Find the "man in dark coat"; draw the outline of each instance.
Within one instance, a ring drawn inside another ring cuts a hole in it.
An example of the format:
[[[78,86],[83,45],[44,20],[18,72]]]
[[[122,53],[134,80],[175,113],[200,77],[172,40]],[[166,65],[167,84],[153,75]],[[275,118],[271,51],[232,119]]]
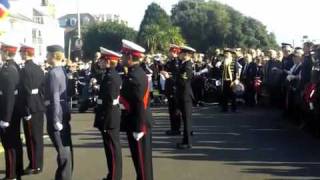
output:
[[[184,125],[183,138],[182,142],[177,144],[177,148],[180,149],[188,149],[192,148],[191,134],[192,130],[192,106],[194,97],[192,89],[191,82],[193,75],[193,71],[191,59],[196,50],[190,47],[184,46],[182,47],[181,48],[181,55],[180,53],[181,64],[179,68],[179,73],[177,77],[177,89],[178,107],[181,113]]]
[[[21,70],[21,74],[20,78],[21,82],[21,92],[20,94],[22,99],[24,111],[23,114],[24,119],[23,123],[26,142],[27,150],[29,161],[29,165],[24,172],[26,174],[37,174],[41,172],[43,168],[43,125],[45,108],[44,101],[44,73],[41,68],[41,67],[35,64],[32,59],[34,55],[34,47],[27,45],[22,45],[20,49],[20,53],[23,60],[25,61],[24,66]]]
[[[20,136],[21,110],[20,112],[18,93],[19,95],[19,85],[20,81],[18,65],[15,63],[13,59],[16,54],[17,49],[17,45],[9,43],[2,43],[1,49],[2,53],[1,53],[4,64],[0,72],[0,136],[4,150],[5,156],[5,160],[6,168],[5,173],[6,175],[5,180],[14,179],[20,179],[23,173],[23,159],[22,142]]]
[[[243,83],[244,83],[246,91],[245,94],[245,98],[246,104],[250,106],[254,106],[255,104],[255,82],[257,75],[258,68],[256,63],[253,60],[252,55],[248,54],[245,55],[245,59],[246,63],[244,65],[240,78]]]
[[[179,135],[181,134],[180,130],[181,124],[181,113],[178,109],[177,88],[177,79],[179,70],[180,62],[179,58],[178,58],[180,51],[181,50],[179,46],[175,45],[171,45],[169,52],[170,59],[168,61],[165,66],[165,71],[168,72],[169,77],[166,79],[165,88],[165,94],[168,100],[169,119],[170,121],[170,130],[166,131],[167,136],[168,135]]]
[[[109,172],[105,180],[122,180],[122,158],[120,140],[120,113],[119,102],[120,90],[122,82],[121,78],[116,69],[121,54],[112,51],[101,47],[100,50],[102,55],[102,59],[105,60],[106,72],[103,78],[100,87],[99,98],[97,101],[96,114],[95,119],[94,126],[100,130],[103,140],[104,145],[105,153],[107,160],[108,168]]]
[[[122,106],[122,128],[127,134],[129,145],[137,176],[137,180],[153,180],[152,152],[152,129],[151,131],[152,123],[152,117],[149,105],[149,92],[148,79],[145,72],[140,65],[141,60],[145,51],[145,49],[131,41],[123,40],[123,50],[122,48],[124,65],[128,67],[128,73],[123,80],[123,85],[121,91],[120,103]]]

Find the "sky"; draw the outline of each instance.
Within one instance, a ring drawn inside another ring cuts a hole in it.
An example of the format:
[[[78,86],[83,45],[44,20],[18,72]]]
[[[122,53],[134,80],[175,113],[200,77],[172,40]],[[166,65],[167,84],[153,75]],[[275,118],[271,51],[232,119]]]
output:
[[[316,22],[316,18],[319,17],[318,12],[320,5],[320,0],[217,0],[222,3],[230,5],[243,14],[247,16],[250,16],[259,20],[266,25],[268,30],[275,33],[279,43],[284,42],[295,43],[296,45],[300,44],[304,35],[308,35],[311,40],[316,40],[320,43],[320,24]],[[180,0],[78,0],[81,13],[82,12],[97,13],[108,13],[120,15],[121,19],[128,21],[129,26],[130,26],[137,30],[144,15],[145,10],[150,3],[155,2],[165,9],[169,14],[174,4],[175,4]],[[75,12],[77,8],[77,0],[50,0],[57,5],[57,9],[58,15],[62,15]],[[40,1],[38,0],[24,0],[27,1]]]

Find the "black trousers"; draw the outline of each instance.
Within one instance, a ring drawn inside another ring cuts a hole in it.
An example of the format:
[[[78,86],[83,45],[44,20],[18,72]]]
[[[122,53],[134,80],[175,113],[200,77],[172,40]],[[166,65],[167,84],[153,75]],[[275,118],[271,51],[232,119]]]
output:
[[[179,100],[179,108],[181,112],[182,116],[182,118],[184,125],[183,138],[182,143],[185,144],[192,145],[191,137],[192,125],[192,99],[188,100],[187,101],[182,99],[183,100]]]
[[[236,111],[237,108],[236,103],[236,97],[232,90],[231,85],[231,81],[225,81],[224,80],[223,85],[221,100],[221,106],[223,111],[228,111],[229,107],[228,104],[231,100],[232,107],[232,110],[235,111]]]
[[[151,129],[148,129],[148,132],[138,141],[135,140],[133,136],[133,132],[127,131],[127,136],[131,153],[132,158],[137,176],[136,180],[153,180],[152,149],[152,138]]]
[[[4,129],[0,129],[0,135],[2,143],[5,153],[6,172],[6,177],[9,178],[18,178],[22,176],[23,172],[23,155],[22,142],[20,136],[20,117],[13,117],[12,121],[9,127]]]
[[[180,131],[181,125],[181,113],[178,109],[178,104],[176,98],[172,97],[169,97],[168,100],[168,106],[169,114],[171,129],[173,131]]]
[[[254,86],[253,81],[247,81],[245,84],[245,88],[246,90],[244,95],[245,99],[246,105],[250,106],[254,106],[255,104],[255,92],[256,94]]]
[[[58,168],[56,171],[55,176],[55,180],[71,180],[72,178],[73,166],[73,150],[71,136],[71,128],[69,123],[64,123],[63,125],[63,129],[60,131],[55,131],[52,126],[48,126],[48,133],[51,140],[58,154],[57,157]]]
[[[120,141],[120,130],[118,129],[113,129],[111,130],[101,131],[101,135],[102,135],[105,152],[106,157],[108,166],[108,171],[107,180],[121,180],[122,178],[122,155]]]
[[[44,113],[42,112],[32,113],[32,118],[28,121],[24,120],[23,123],[24,133],[26,141],[27,151],[28,157],[30,162],[28,168],[35,169],[43,169],[43,148],[44,150],[43,141],[43,131],[44,117]]]

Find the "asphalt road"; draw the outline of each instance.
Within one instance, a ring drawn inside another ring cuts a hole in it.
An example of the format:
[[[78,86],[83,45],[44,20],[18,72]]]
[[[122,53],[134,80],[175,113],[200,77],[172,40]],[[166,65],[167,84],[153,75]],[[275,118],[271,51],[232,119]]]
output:
[[[248,109],[241,109],[239,113],[221,114],[216,107],[205,107],[203,108],[195,108],[193,114],[195,135],[194,140],[194,148],[190,150],[175,150],[175,144],[180,141],[182,137],[169,137],[163,134],[169,127],[168,116],[166,108],[154,108],[153,113],[154,117],[153,142],[153,159],[155,180],[258,180],[262,179],[287,180],[320,179],[320,139],[314,139],[306,133],[300,131],[281,119],[280,112],[276,110]],[[106,175],[106,162],[99,132],[92,128],[93,114],[74,114],[72,123],[75,161],[74,180],[98,180]],[[44,171],[41,175],[24,177],[25,180],[52,180],[56,167],[56,154],[49,139],[45,136],[45,166]],[[122,136],[124,169],[123,170],[123,180],[135,180],[134,169],[128,149],[125,136]],[[4,173],[4,160],[2,154],[0,160],[0,174]]]

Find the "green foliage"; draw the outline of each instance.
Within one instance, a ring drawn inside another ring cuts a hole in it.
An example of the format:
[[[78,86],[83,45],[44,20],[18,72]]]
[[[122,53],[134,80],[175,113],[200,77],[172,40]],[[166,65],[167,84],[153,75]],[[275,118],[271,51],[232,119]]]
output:
[[[95,24],[88,27],[84,29],[83,35],[84,43],[83,49],[86,57],[93,57],[95,52],[98,51],[101,46],[115,51],[119,51],[121,48],[122,43],[121,42],[122,39],[126,39],[134,41],[136,40],[137,32],[131,28],[130,28],[123,24],[120,24],[116,22],[110,22],[112,21],[108,22],[107,22]]]
[[[148,7],[145,13],[144,17],[140,26],[140,30],[137,37],[138,43],[146,48],[148,52],[153,53],[158,52],[162,52],[166,51],[171,43],[176,44],[182,44],[185,42],[180,32],[181,32],[180,28],[172,25],[170,18],[164,10],[156,3],[151,3]]]
[[[265,26],[260,22],[252,18],[244,16],[239,12],[228,6],[215,1],[193,0],[183,0],[176,4],[172,10],[172,14],[171,19],[173,24],[181,28],[183,37],[186,39],[187,43],[199,50],[205,52],[210,48],[219,47],[231,47],[254,48],[258,47],[261,48],[265,48],[269,47],[273,48],[277,47],[277,45],[274,34],[268,32]]]

